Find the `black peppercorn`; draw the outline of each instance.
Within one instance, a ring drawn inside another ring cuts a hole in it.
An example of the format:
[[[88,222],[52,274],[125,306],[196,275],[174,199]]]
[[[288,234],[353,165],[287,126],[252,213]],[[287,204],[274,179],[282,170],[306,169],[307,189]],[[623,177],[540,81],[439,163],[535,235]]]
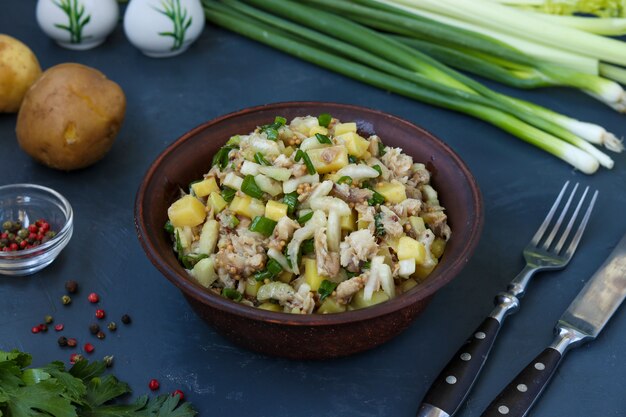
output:
[[[121,318],[122,323],[126,324],[130,324],[131,323],[131,319],[129,315],[128,314],[124,314]]]
[[[117,327],[116,323],[114,322],[110,322],[107,326],[108,330],[112,332],[116,331]]]
[[[94,335],[96,335],[99,331],[100,333],[100,327],[99,325],[94,323],[89,326],[90,333]]]
[[[96,337],[101,340],[105,338],[106,336],[104,332],[103,331],[99,331],[98,333],[97,331]]]
[[[67,346],[71,347],[75,347],[77,344],[77,340],[74,338],[68,338],[67,341]]]
[[[58,338],[57,342],[59,346],[63,347],[68,346],[68,339],[66,337],[62,336]]]
[[[72,294],[77,292],[78,288],[78,284],[77,282],[73,280],[70,280],[65,283],[65,288],[68,292]]]

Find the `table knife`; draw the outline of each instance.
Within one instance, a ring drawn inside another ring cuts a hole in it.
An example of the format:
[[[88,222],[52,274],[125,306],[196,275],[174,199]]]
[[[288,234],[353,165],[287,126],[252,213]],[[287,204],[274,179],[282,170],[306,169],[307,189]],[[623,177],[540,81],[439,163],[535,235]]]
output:
[[[586,341],[595,339],[626,297],[626,234],[607,259],[586,284],[559,320],[555,329],[557,335],[553,343],[528,364],[496,398],[487,408],[481,417],[520,417],[527,416],[531,408],[547,385],[566,352]]]

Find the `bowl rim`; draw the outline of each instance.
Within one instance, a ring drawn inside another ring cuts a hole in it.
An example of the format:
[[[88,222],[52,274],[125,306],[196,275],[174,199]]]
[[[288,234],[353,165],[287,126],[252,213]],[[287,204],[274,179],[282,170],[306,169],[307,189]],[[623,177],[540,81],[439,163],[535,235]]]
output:
[[[65,197],[57,191],[48,187],[31,183],[18,183],[0,186],[0,192],[11,189],[37,189],[50,194],[61,202],[67,212],[66,219],[63,226],[52,239],[43,244],[27,249],[16,251],[6,252],[0,251],[0,258],[4,261],[22,261],[32,255],[36,257],[46,254],[48,250],[56,246],[60,241],[64,239],[73,226],[73,210],[71,205]]]
[[[134,218],[138,240],[152,264],[186,296],[223,312],[262,322],[294,326],[328,326],[355,323],[394,313],[429,297],[452,280],[466,264],[478,245],[483,227],[484,216],[481,192],[474,177],[464,162],[446,143],[418,125],[394,115],[378,110],[356,105],[333,102],[313,101],[287,101],[249,107],[219,116],[201,124],[185,133],[164,149],[149,167],[136,193]],[[472,206],[476,214],[470,225],[470,242],[449,266],[447,275],[435,280],[427,280],[415,287],[420,291],[410,291],[400,296],[368,308],[327,315],[311,314],[294,314],[264,310],[237,303],[216,294],[194,282],[169,266],[159,255],[154,243],[147,238],[147,226],[144,221],[142,199],[159,166],[168,155],[198,133],[226,120],[256,112],[306,106],[315,107],[340,108],[358,113],[363,112],[376,114],[390,120],[394,123],[401,124],[418,131],[441,146],[454,161],[467,179],[472,190]]]

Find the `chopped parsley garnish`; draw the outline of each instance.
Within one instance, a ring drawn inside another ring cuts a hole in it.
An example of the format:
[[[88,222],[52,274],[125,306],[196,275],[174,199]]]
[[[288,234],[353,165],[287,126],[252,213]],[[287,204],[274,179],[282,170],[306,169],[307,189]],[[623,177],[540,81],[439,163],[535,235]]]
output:
[[[328,127],[331,121],[332,121],[332,117],[330,114],[326,113],[323,113],[318,116],[318,122],[320,126],[324,127]]]
[[[334,282],[332,282],[328,280],[323,280],[320,284],[320,285],[317,292],[318,292],[320,299],[320,301],[322,301],[330,295],[331,295],[333,291],[334,291],[338,284]]]

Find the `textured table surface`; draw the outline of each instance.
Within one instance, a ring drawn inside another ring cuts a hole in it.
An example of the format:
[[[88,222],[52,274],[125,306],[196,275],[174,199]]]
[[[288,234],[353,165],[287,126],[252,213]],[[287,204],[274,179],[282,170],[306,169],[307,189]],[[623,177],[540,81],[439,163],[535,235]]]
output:
[[[42,34],[34,21],[35,0],[3,1],[0,31],[21,39],[33,49],[45,69],[61,62],[77,62],[98,68],[124,88],[128,103],[126,121],[109,156],[89,169],[70,173],[57,172],[39,165],[20,150],[15,139],[15,115],[0,115],[1,183],[33,182],[57,189],[69,199],[75,211],[74,237],[59,258],[46,270],[27,278],[0,277],[0,349],[17,348],[34,354],[36,365],[55,360],[68,361],[70,351],[57,348],[54,331],[33,336],[29,329],[50,313],[82,342],[91,337],[86,330],[95,310],[85,299],[90,290],[99,293],[110,317],[118,320],[123,313],[131,314],[134,323],[101,341],[95,340],[95,357],[115,355],[115,373],[138,393],[146,393],[151,377],[161,380],[161,393],[181,388],[203,416],[412,416],[428,386],[457,347],[492,308],[492,298],[523,266],[521,251],[565,180],[577,181],[600,190],[598,203],[576,257],[565,271],[538,275],[522,303],[522,310],[507,323],[481,377],[460,414],[464,417],[476,417],[511,378],[551,341],[554,323],[626,230],[626,155],[616,155],[616,168],[589,177],[571,169],[568,165],[490,126],[467,117],[431,107],[352,81],[232,34],[209,26],[189,51],[176,58],[157,60],[145,57],[127,42],[120,24],[104,45],[86,52],[63,50]],[[467,163],[483,190],[485,225],[478,251],[458,278],[437,294],[425,313],[403,334],[381,347],[356,356],[323,362],[298,362],[262,356],[233,346],[196,317],[178,291],[150,264],[137,242],[133,221],[134,196],[145,171],[158,154],[178,136],[205,121],[228,112],[265,103],[295,100],[317,100],[357,104],[398,115],[426,128],[448,143]],[[571,352],[531,415],[546,417],[626,416],[626,312],[622,307],[597,340]],[[556,89],[516,94],[574,116],[602,124],[620,136],[626,135],[626,118],[578,92]],[[60,305],[65,280],[78,280],[82,291],[69,308]]]

